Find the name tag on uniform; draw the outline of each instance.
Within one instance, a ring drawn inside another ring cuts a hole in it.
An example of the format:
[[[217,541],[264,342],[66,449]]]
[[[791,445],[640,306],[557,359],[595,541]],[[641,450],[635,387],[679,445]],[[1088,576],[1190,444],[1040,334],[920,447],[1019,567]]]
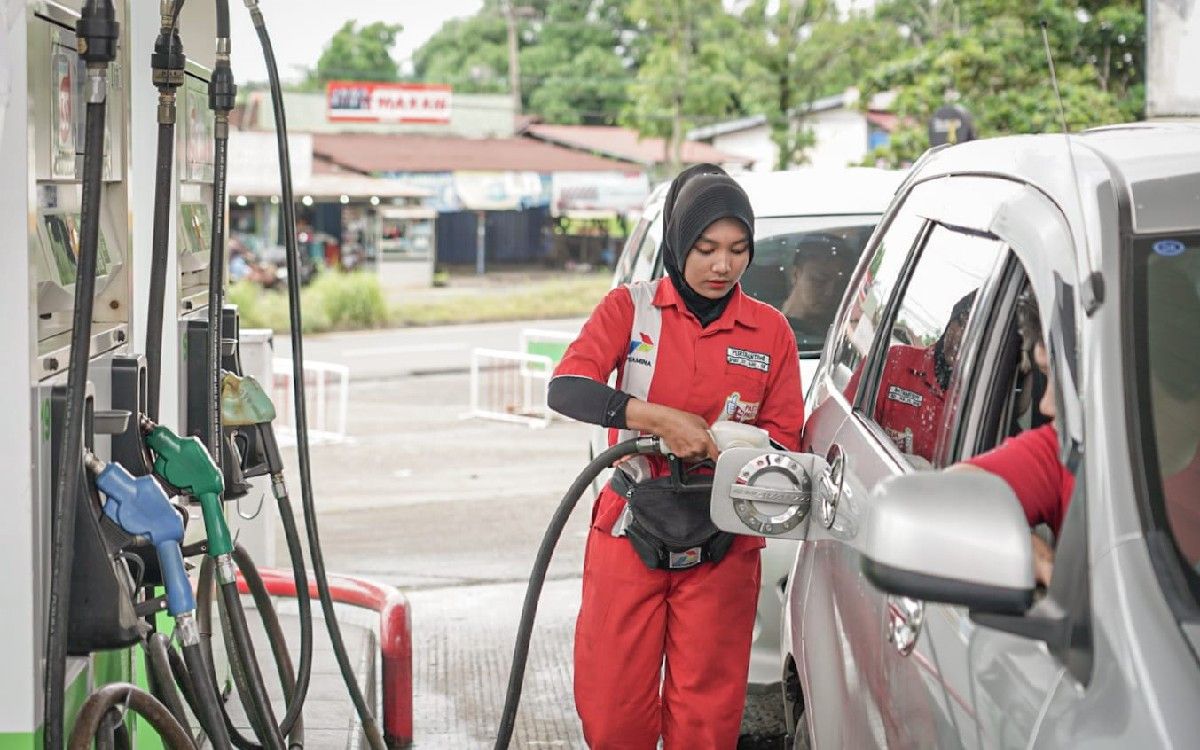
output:
[[[915,407],[920,407],[923,402],[923,396],[915,392],[900,387],[895,385],[891,385],[888,390],[887,397],[888,399]]]
[[[731,347],[727,347],[727,363],[765,372],[769,371],[770,356],[767,354]]]

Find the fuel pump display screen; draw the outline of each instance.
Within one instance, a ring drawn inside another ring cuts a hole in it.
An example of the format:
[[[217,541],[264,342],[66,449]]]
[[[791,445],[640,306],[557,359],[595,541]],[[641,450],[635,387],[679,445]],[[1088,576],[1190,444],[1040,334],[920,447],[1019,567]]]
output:
[[[77,213],[47,213],[43,218],[49,239],[51,254],[62,286],[73,285],[76,279],[77,261],[80,243],[81,216]],[[112,264],[111,258],[102,230],[99,234],[96,274],[98,278],[107,274]]]
[[[210,249],[212,231],[209,207],[201,203],[186,203],[179,206],[182,218],[181,227],[184,238],[181,248],[182,252],[200,254],[206,252]]]

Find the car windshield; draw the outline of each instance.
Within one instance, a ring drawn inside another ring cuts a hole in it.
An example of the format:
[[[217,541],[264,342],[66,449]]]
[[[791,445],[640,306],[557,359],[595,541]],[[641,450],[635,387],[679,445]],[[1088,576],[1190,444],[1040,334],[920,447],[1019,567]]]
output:
[[[818,357],[823,347],[825,337],[856,264],[879,218],[873,214],[854,215],[773,217],[757,217],[753,262],[741,278],[742,288],[749,295],[782,310],[795,332],[798,349],[802,357]]]
[[[1135,302],[1138,355],[1134,360],[1139,382],[1139,403],[1151,403],[1151,430],[1143,429],[1143,448],[1147,464],[1145,468],[1153,505],[1157,506],[1159,518],[1165,520],[1180,553],[1194,572],[1200,562],[1200,335],[1200,234],[1136,239],[1134,245],[1136,266]]]

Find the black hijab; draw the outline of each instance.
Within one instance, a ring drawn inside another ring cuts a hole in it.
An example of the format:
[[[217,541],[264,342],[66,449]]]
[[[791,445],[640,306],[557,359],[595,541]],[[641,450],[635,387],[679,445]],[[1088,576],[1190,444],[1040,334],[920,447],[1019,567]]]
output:
[[[750,240],[749,251],[752,262],[754,219],[749,200],[743,189],[718,166],[711,164],[697,164],[683,171],[673,180],[665,201],[663,213],[664,223],[663,256],[664,268],[686,306],[704,327],[718,319],[727,306],[737,285],[719,299],[710,299],[700,294],[686,283],[683,272],[687,257],[696,241],[708,226],[722,218],[734,218],[745,226]]]

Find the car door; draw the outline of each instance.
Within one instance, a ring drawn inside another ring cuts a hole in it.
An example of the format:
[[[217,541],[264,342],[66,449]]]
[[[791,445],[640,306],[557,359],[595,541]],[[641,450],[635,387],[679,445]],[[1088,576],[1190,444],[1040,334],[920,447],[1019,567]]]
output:
[[[891,311],[885,344],[875,348],[868,371],[873,373],[862,411],[838,434],[847,458],[846,482],[856,491],[867,495],[880,481],[900,473],[943,468],[947,462],[946,445],[958,421],[954,385],[970,377],[963,369],[977,361],[962,344],[975,345],[980,339],[964,335],[985,311],[981,310],[1006,256],[1004,244],[998,239],[934,224]],[[883,706],[884,725],[892,747],[956,747],[964,737],[974,737],[974,720],[966,665],[967,645],[972,628],[965,610],[877,593],[883,600],[883,632],[879,634],[885,699]]]
[[[784,642],[800,679],[806,721],[816,747],[887,747],[887,736],[882,731],[881,708],[885,703],[879,640],[884,612],[882,599],[862,583],[855,543],[862,477],[857,474],[839,488],[834,481],[831,523],[821,534],[810,534],[798,552],[788,590]],[[864,365],[913,250],[925,235],[927,222],[916,214],[902,209],[893,214],[865,251],[869,259],[860,265],[844,299],[817,378],[813,410],[804,430],[803,449],[844,467],[839,458],[869,467],[878,463],[837,451],[849,419]],[[824,527],[820,508],[813,509],[809,528]]]

